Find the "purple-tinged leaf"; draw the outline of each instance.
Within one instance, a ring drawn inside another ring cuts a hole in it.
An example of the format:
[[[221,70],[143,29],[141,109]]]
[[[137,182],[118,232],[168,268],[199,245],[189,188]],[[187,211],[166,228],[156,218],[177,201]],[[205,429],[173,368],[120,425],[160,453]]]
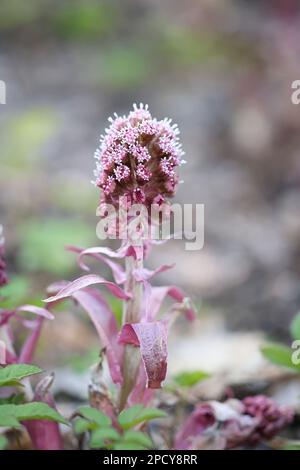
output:
[[[36,320],[36,324],[32,331],[28,336],[26,340],[21,349],[20,354],[18,360],[19,363],[31,363],[36,349],[37,343],[39,339],[41,333],[41,329],[43,324],[44,318],[39,318]]]
[[[64,287],[55,295],[44,300],[48,303],[53,302],[72,296],[75,293],[82,289],[91,285],[98,284],[102,284],[109,289],[112,294],[121,299],[128,299],[131,297],[125,293],[123,289],[122,289],[114,283],[106,280],[98,275],[87,275],[79,278],[68,284]]]
[[[149,309],[151,317],[151,320],[154,320],[157,316],[164,300],[168,296],[179,302],[184,304],[187,300],[183,293],[180,289],[175,286],[164,286],[162,287],[156,287],[152,288],[152,292],[149,304]],[[193,321],[196,317],[195,311],[192,307],[188,301],[185,310],[185,314],[188,320]]]
[[[197,407],[193,412],[188,418],[182,427],[177,433],[175,437],[174,449],[181,450],[194,449],[193,444],[194,440],[198,438],[199,439],[201,435],[205,430],[213,425],[216,421],[215,413],[210,405],[205,403]]]
[[[175,263],[171,265],[162,265],[157,268],[154,270],[150,270],[145,268],[141,269],[136,269],[132,272],[137,282],[147,281],[149,280],[156,275],[163,272],[173,268],[175,265]]]
[[[32,313],[39,316],[43,317],[47,319],[52,320],[55,318],[54,315],[47,310],[43,308],[32,305],[22,305],[16,309],[17,312],[21,312],[22,311]]]
[[[115,282],[118,284],[123,284],[126,279],[126,274],[122,266],[111,260],[104,255],[99,253],[89,253],[88,250],[84,250],[80,248],[73,246],[67,246],[67,250],[79,254],[78,259],[78,263],[80,267],[84,270],[88,271],[91,269],[83,262],[82,257],[86,255],[93,257],[107,265],[111,270],[113,274]]]
[[[116,320],[112,312],[107,303],[98,291],[94,289],[86,289],[75,292],[72,297],[77,300],[77,301],[89,315],[97,331],[103,347],[105,348],[106,354],[111,376],[114,383],[122,383],[122,377],[120,365],[120,362],[122,354],[122,349],[117,341],[118,329]]]
[[[84,250],[80,253],[79,257],[79,261],[80,263],[82,257],[86,255],[90,255],[101,254],[107,256],[111,258],[116,258],[120,259],[125,258],[126,255],[127,257],[128,248],[127,246],[123,246],[117,250],[114,250],[107,247],[92,247]]]
[[[147,376],[147,388],[161,388],[161,382],[165,379],[167,368],[167,334],[165,325],[161,322],[156,322],[150,323],[143,323],[124,324],[120,334],[119,341],[124,344],[130,344],[140,347],[141,355]]]

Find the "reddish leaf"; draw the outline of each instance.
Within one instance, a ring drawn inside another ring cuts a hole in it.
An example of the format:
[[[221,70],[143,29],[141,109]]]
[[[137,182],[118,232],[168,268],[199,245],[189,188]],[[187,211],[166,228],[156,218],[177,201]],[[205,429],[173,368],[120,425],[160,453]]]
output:
[[[27,312],[32,313],[39,316],[43,317],[47,319],[52,320],[55,318],[54,315],[47,310],[43,308],[32,305],[22,305],[15,310],[18,312],[24,311]]]
[[[95,250],[93,249],[84,250],[80,248],[73,246],[67,246],[67,250],[74,252],[79,254],[78,259],[78,263],[80,267],[84,270],[89,271],[89,267],[82,261],[82,257],[86,255],[93,257],[109,266],[112,271],[114,279],[117,284],[123,284],[126,279],[126,274],[122,266],[111,260],[102,254],[98,252],[91,252],[88,250]]]
[[[141,269],[137,269],[133,271],[133,274],[135,278],[138,282],[147,281],[149,280],[156,275],[163,272],[173,268],[176,265],[174,264],[170,265],[162,265],[157,268],[154,270],[150,270],[145,268]]]
[[[122,329],[119,340],[122,343],[135,345],[140,347],[141,355],[147,376],[147,388],[161,388],[161,382],[165,379],[167,368],[167,346],[166,342],[167,334],[165,325],[161,322],[156,322],[150,323],[143,323],[125,324]]]
[[[64,287],[55,295],[44,300],[47,302],[54,302],[61,299],[69,297],[80,290],[91,285],[98,284],[102,284],[110,290],[112,294],[121,299],[128,299],[131,297],[125,293],[123,289],[122,289],[114,283],[106,280],[98,275],[87,275],[79,278],[69,283]]]
[[[112,379],[114,383],[122,383],[122,376],[120,366],[120,362],[122,354],[122,349],[117,341],[118,328],[117,325],[116,320],[112,312],[107,303],[98,291],[94,289],[84,289],[74,293],[73,296],[89,315],[97,331],[103,347],[105,348],[109,367]]]
[[[154,320],[157,316],[164,300],[167,295],[180,303],[184,302],[186,298],[181,290],[175,286],[165,286],[163,287],[153,287],[149,303],[149,309],[151,317],[151,320]],[[194,309],[189,305],[187,305],[185,312],[187,319],[191,321],[195,319],[196,317]]]

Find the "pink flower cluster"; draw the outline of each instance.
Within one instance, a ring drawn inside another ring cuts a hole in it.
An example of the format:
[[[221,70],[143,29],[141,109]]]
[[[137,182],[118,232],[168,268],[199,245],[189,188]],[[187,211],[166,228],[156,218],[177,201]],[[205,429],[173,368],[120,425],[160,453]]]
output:
[[[173,196],[178,182],[178,176],[175,170],[185,161],[181,159],[183,154],[179,140],[179,131],[176,124],[171,125],[171,119],[157,120],[151,116],[147,105],[140,104],[138,108],[134,103],[133,110],[126,116],[120,117],[115,114],[115,118],[109,118],[110,126],[106,131],[105,135],[101,137],[100,146],[95,153],[96,162],[95,178],[95,185],[102,189],[102,202],[117,205],[119,197],[126,195],[129,203],[142,203],[146,205],[163,202],[165,198]]]
[[[244,409],[245,414],[258,418],[258,424],[248,440],[251,444],[255,444],[260,441],[270,439],[274,437],[286,426],[293,420],[294,412],[288,408],[279,406],[271,399],[263,395],[246,397],[243,401]]]
[[[198,405],[175,436],[175,448],[180,450],[189,449],[193,450],[198,449],[211,449],[222,450],[255,445],[264,440],[269,440],[274,437],[288,425],[293,421],[294,413],[292,409],[279,406],[271,399],[263,395],[250,396],[241,401],[235,399],[231,399],[223,403],[212,401]]]

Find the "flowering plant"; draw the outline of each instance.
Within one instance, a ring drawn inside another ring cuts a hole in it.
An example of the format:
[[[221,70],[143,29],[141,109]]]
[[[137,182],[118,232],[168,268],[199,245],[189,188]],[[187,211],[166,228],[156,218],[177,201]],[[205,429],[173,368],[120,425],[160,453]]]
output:
[[[141,203],[147,208],[154,204],[160,205],[174,194],[179,179],[174,169],[183,163],[181,157],[183,153],[179,142],[177,126],[171,125],[169,120],[158,121],[152,118],[147,106],[139,105],[126,116],[110,119],[111,124],[105,135],[101,139],[101,145],[96,154],[97,164],[95,174],[96,178],[95,185],[101,189],[100,206],[104,211],[108,204],[119,207],[121,196],[123,207],[131,221],[135,220],[134,228],[116,251],[105,247],[95,247],[83,250],[73,246],[68,248],[77,254],[79,264],[83,269],[88,270],[82,259],[90,255],[111,268],[114,283],[94,274],[86,275],[70,283],[64,282],[51,285],[49,290],[53,295],[45,301],[52,305],[70,296],[83,307],[90,316],[98,332],[109,367],[111,379],[115,386],[113,398],[106,393],[101,402],[105,404],[105,412],[109,409],[111,415],[129,405],[140,403],[148,403],[153,394],[153,389],[160,388],[166,376],[167,368],[167,331],[176,315],[183,312],[190,321],[196,317],[193,307],[180,289],[174,286],[158,287],[151,287],[150,281],[155,275],[172,267],[164,265],[152,271],[144,268],[144,261],[150,252],[153,241],[144,237],[139,217],[130,211],[135,203]],[[122,327],[120,333],[114,315],[102,293],[90,286],[101,284],[114,296],[123,300],[123,312]],[[160,313],[161,306],[167,295],[177,302],[162,317]],[[116,260],[125,261],[125,266],[118,264]]]

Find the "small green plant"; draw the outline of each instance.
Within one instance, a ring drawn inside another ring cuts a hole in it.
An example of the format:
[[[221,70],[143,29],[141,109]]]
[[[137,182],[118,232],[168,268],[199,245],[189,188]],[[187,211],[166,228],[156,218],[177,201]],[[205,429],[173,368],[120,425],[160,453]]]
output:
[[[293,353],[297,354],[296,348],[300,349],[300,343],[297,347],[297,343],[300,339],[300,311],[294,318],[290,326],[290,333],[293,340],[292,348],[289,347],[281,343],[272,342],[264,344],[261,348],[261,351],[264,357],[274,364],[291,369],[295,371],[300,373],[300,361],[293,360],[294,355]]]
[[[73,425],[75,435],[81,435],[85,433],[89,433],[89,448],[94,449],[104,448],[115,450],[136,450],[149,449],[153,448],[153,443],[149,436],[140,430],[134,428],[138,427],[152,420],[165,417],[166,413],[161,410],[154,408],[145,408],[142,404],[138,404],[124,410],[118,415],[116,423],[111,418],[102,412],[94,408],[87,406],[81,407],[76,414]]]

